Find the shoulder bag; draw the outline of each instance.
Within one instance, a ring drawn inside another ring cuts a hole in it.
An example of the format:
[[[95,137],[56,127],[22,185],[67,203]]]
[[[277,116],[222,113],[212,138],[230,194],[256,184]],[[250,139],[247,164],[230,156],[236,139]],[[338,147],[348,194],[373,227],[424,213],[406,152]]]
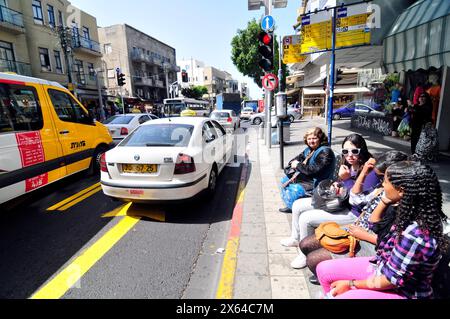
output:
[[[356,248],[358,244],[358,239],[350,235],[346,230],[341,228],[336,222],[327,222],[319,225],[319,227],[315,230],[315,234],[316,238],[320,243],[322,247],[333,253],[343,253],[348,251],[350,257],[354,257]]]

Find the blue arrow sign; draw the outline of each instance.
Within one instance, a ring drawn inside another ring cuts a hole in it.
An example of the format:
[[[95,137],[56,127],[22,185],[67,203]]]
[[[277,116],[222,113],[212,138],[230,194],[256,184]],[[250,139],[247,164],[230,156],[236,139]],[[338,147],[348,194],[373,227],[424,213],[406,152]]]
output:
[[[272,30],[274,27],[275,22],[273,17],[269,15],[265,16],[264,16],[261,22],[261,26],[263,30],[268,31]]]

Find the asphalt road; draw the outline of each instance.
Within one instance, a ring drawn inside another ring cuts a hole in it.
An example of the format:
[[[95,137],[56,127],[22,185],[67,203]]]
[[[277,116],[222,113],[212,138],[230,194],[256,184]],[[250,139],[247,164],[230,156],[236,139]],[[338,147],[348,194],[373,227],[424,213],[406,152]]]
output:
[[[101,256],[89,260],[92,264],[71,289],[63,292],[62,298],[74,299],[99,298],[213,298],[220,272],[223,255],[216,252],[218,248],[225,247],[231,218],[236,198],[242,166],[234,165],[224,169],[219,178],[214,198],[198,197],[187,202],[172,204],[134,204],[128,209],[141,218]],[[88,197],[66,211],[47,211],[48,208],[98,182],[98,178],[77,174],[1,207],[0,228],[0,298],[28,298],[54,281],[87,251],[91,251],[106,234],[124,221],[125,216],[104,215],[125,205],[120,202],[116,202],[108,198],[100,191]]]

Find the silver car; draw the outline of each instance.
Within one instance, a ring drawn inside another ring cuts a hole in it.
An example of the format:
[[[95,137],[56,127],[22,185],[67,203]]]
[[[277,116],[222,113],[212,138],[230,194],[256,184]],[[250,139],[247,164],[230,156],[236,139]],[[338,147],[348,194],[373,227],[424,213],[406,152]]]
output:
[[[303,115],[300,109],[290,108],[287,109],[287,114],[290,121],[292,123],[296,121],[302,119]],[[252,115],[250,118],[250,122],[255,125],[260,125],[265,119],[265,114],[266,113],[263,112]],[[271,121],[273,125],[274,119],[275,117],[276,119],[275,113],[274,115],[272,111],[272,117]]]
[[[234,131],[238,128],[240,127],[240,120],[239,118],[233,110],[214,110],[210,115],[211,120],[215,120],[221,124],[224,128],[232,129]]]

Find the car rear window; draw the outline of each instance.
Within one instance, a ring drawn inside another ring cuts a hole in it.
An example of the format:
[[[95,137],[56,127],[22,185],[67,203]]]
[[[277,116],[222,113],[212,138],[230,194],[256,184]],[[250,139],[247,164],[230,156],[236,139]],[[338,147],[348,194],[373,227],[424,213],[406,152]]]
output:
[[[230,116],[231,115],[227,112],[216,112],[212,113],[211,117],[212,119],[229,118]]]
[[[132,120],[135,117],[131,116],[114,116],[110,118],[103,122],[103,124],[129,124]]]
[[[136,147],[174,147],[172,146],[180,147],[184,147],[188,146],[195,126],[184,124],[151,124],[141,126],[127,137],[119,146]]]

